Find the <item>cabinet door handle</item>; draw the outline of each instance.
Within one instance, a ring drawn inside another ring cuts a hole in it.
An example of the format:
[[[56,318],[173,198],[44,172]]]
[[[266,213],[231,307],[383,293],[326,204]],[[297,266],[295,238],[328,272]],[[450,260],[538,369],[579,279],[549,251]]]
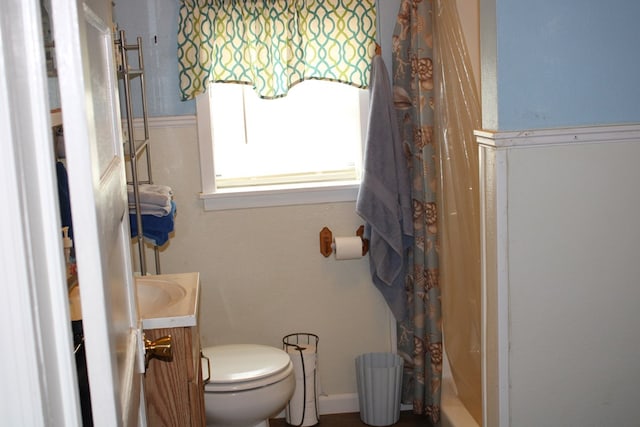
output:
[[[151,358],[156,358],[168,362],[173,360],[172,343],[172,339],[171,334],[157,339],[153,341],[145,338],[145,368],[148,367],[149,362]]]
[[[201,359],[205,359],[207,363],[207,377],[203,380],[204,384],[205,384],[209,383],[211,376],[211,369],[210,358],[206,356],[201,352],[200,355]]]

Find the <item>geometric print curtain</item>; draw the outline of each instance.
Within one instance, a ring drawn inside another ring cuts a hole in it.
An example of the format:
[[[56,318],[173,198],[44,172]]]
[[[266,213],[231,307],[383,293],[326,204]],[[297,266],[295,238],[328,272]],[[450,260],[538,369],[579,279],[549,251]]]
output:
[[[193,99],[196,95],[204,93],[209,82],[232,82],[252,85],[261,98],[285,97],[290,87],[304,80],[317,79],[342,82],[361,88],[368,88],[371,59],[375,53],[376,25],[375,0],[181,0],[179,14],[178,45],[179,79],[182,100]]]

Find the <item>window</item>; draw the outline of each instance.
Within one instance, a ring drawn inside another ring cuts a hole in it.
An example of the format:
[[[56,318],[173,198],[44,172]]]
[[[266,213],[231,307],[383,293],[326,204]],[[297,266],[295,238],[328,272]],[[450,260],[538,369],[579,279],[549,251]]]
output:
[[[251,86],[227,83],[210,84],[208,92],[197,97],[198,131],[203,191],[201,196],[207,210],[328,202],[349,201],[355,200],[360,180],[362,152],[366,130],[368,111],[368,91],[339,83],[325,81],[309,80],[294,86],[286,97],[266,100],[258,97]]]

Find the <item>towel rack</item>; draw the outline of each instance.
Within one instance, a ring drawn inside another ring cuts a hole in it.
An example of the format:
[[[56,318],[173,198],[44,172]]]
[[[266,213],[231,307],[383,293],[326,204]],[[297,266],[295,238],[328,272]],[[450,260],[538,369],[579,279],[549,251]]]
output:
[[[138,36],[135,44],[128,44],[126,39],[124,30],[120,30],[114,41],[117,54],[117,75],[122,82],[123,89],[121,101],[126,118],[125,150],[125,154],[130,165],[128,184],[132,184],[134,191],[135,218],[137,225],[137,231],[134,237],[138,247],[140,273],[145,276],[147,272],[143,223],[140,203],[139,184],[153,184],[150,151],[147,105],[144,76],[144,68],[142,44],[142,37]],[[133,109],[133,98],[130,86],[135,79],[139,83],[140,93],[138,101],[142,111],[141,117],[135,119]],[[143,127],[143,135],[138,139],[134,134],[134,120],[141,120]],[[161,274],[159,254],[159,248],[154,245],[155,265],[156,274]],[[139,160],[144,157],[146,165],[146,180],[140,179]],[[129,64],[129,52],[137,53],[137,63]]]

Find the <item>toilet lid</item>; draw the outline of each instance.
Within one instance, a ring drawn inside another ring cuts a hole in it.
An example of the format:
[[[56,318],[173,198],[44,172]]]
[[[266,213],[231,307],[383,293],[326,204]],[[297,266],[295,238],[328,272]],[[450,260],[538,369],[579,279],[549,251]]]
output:
[[[245,389],[268,385],[287,376],[292,369],[289,355],[284,351],[274,347],[254,344],[234,344],[208,347],[201,350],[203,355],[208,358],[211,369],[209,383],[205,386],[205,390],[216,390],[220,391],[232,389]],[[203,360],[203,378],[209,376],[207,364]]]

